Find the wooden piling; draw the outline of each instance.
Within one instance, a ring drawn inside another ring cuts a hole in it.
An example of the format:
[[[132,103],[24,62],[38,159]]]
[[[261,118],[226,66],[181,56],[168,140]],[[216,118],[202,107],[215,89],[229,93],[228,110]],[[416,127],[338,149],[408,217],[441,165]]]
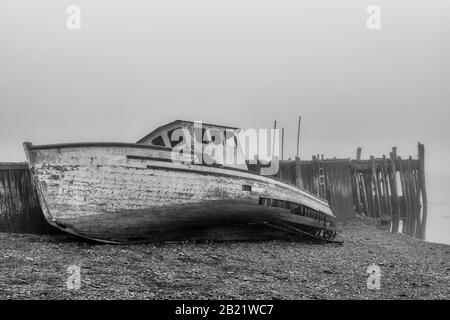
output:
[[[390,184],[392,204],[392,214],[393,218],[392,223],[392,231],[394,232],[398,232],[399,230],[400,212],[400,208],[398,194],[396,167],[395,163],[396,161],[396,156],[393,151],[390,154]]]
[[[299,157],[297,155],[295,158],[295,163],[296,181],[296,186],[302,188],[304,188],[302,181],[301,172],[301,161]]]
[[[377,173],[375,161],[374,156],[370,156],[370,160],[371,172],[372,176],[371,179],[375,193],[375,203],[376,217],[381,218],[382,214],[381,207],[380,194],[379,181]]]
[[[366,194],[367,194],[369,213],[370,217],[376,217],[376,211],[375,206],[376,208],[375,202],[374,191],[371,172],[366,172],[364,177]]]
[[[358,146],[356,156],[356,160],[361,160],[361,157],[362,149],[363,148],[359,147]]]
[[[300,137],[300,132],[301,120],[301,116],[299,116],[298,123],[297,141],[297,149],[296,156],[299,157],[299,153]]]
[[[386,212],[384,213],[387,215],[392,219],[392,210],[391,199],[389,191],[389,181],[388,177],[387,162],[386,157],[384,154],[382,160],[381,172],[383,184],[384,202]]]
[[[367,193],[366,185],[365,181],[364,174],[360,174],[362,175],[359,175],[360,185],[360,187],[362,191],[362,198],[364,199],[363,203],[366,215],[369,216],[371,215],[369,204],[369,201]]]
[[[426,234],[427,212],[428,203],[427,200],[427,193],[425,181],[425,149],[423,144],[418,143],[418,167],[419,181],[420,189],[422,197],[422,219],[420,237],[421,239],[425,239]]]
[[[359,175],[357,171],[356,165],[354,160],[353,159],[350,163],[354,191],[354,195],[355,207],[357,213],[360,214],[362,213],[361,203],[360,186]]]
[[[312,168],[313,184],[313,188],[312,192],[317,195],[319,195],[318,180],[318,167],[317,163],[318,161],[316,156],[314,154],[312,157]]]
[[[385,213],[386,215],[386,210],[384,204],[383,194],[382,189],[381,167],[375,163],[375,173],[376,181],[375,179],[376,186],[376,190],[377,198],[378,196],[377,202],[379,209],[379,218],[380,218],[384,219]]]
[[[402,233],[409,234],[409,230],[408,225],[409,227],[410,211],[408,193],[408,188],[406,180],[406,173],[405,166],[400,156],[396,157],[399,161],[398,162],[400,178],[402,194],[402,197],[403,211],[401,215],[403,219],[402,229]]]
[[[422,226],[421,227],[422,222],[421,215],[420,192],[420,190],[418,172],[417,168],[416,167],[414,171],[413,169],[414,184],[415,192],[415,196],[416,216],[416,222],[415,237],[420,239],[421,232]]]
[[[407,168],[406,179],[408,188],[409,202],[410,211],[409,214],[410,218],[408,222],[409,235],[413,236],[415,235],[416,219],[417,218],[416,211],[416,204],[415,202],[416,200],[414,184],[414,180],[412,166],[412,158],[410,155],[407,161]]]

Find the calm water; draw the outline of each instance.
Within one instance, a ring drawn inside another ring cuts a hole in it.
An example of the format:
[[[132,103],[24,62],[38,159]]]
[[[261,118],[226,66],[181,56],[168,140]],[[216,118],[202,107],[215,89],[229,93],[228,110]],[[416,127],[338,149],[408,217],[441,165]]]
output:
[[[427,183],[428,187],[428,193],[429,205],[428,212],[426,236],[426,241],[450,244],[450,179],[430,179],[431,183]]]
[[[426,241],[450,244],[450,214],[449,205],[448,201],[442,202],[437,201],[429,203],[428,216],[426,235]]]

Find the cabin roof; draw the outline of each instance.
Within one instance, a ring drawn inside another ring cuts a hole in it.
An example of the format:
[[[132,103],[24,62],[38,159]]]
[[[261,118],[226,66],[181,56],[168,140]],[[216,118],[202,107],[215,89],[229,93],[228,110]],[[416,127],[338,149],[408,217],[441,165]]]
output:
[[[165,128],[170,127],[177,123],[182,124],[182,123],[189,124],[193,124],[194,122],[195,121],[180,120],[176,120],[169,123],[163,125],[155,129],[142,138],[137,141],[137,143],[141,143],[143,142],[149,137],[155,133],[165,129]],[[226,129],[239,129],[235,127],[234,127],[219,125],[215,124],[203,123],[202,121],[202,125],[204,125],[208,127],[214,127]]]

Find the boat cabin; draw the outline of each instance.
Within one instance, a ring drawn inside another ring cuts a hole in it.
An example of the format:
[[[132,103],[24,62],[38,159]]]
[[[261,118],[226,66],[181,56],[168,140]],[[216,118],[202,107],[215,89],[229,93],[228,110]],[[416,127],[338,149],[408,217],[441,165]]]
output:
[[[236,135],[239,129],[232,127],[188,121],[177,120],[160,127],[151,132],[136,143],[141,144],[174,148],[187,144],[190,139],[190,148],[194,155],[198,153],[202,153],[202,160],[209,164],[220,165],[249,170],[248,160],[246,161],[243,153],[239,146]],[[195,149],[201,146],[201,150]]]

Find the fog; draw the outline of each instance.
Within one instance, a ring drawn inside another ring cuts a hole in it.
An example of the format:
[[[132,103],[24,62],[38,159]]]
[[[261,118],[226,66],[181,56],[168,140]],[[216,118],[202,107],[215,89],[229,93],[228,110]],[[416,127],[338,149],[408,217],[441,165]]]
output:
[[[303,159],[310,159],[312,154],[320,153],[327,157],[354,157],[358,146],[363,147],[363,158],[388,154],[392,146],[397,146],[399,155],[417,157],[417,142],[425,143],[427,180],[430,199],[438,201],[437,194],[446,201],[448,194],[441,189],[450,183],[449,157],[450,119],[450,36],[450,1],[369,1],[205,0],[99,1],[33,1],[4,0],[0,4],[0,161],[25,161],[21,142],[30,141],[36,144],[83,141],[123,141],[134,142],[158,126],[176,119],[194,120],[246,128],[271,128],[275,119],[286,131],[285,155],[295,156],[297,116],[302,115],[300,154]],[[368,30],[366,8],[373,3],[381,7],[381,30]],[[66,8],[73,4],[81,8],[81,30],[68,30]]]

